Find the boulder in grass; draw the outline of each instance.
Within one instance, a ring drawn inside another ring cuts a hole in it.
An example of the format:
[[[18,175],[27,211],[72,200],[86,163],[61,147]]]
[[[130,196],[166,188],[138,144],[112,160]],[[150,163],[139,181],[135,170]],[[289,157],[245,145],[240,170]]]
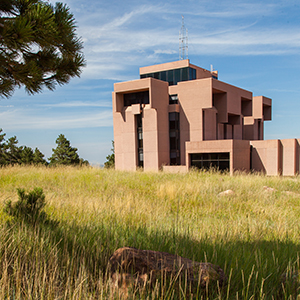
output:
[[[196,288],[199,286],[204,289],[209,285],[211,286],[215,285],[216,289],[223,287],[227,282],[227,278],[223,271],[219,266],[208,263],[204,263],[193,261],[192,260],[168,253],[148,250],[140,250],[135,248],[125,247],[116,250],[110,258],[109,262],[114,286],[125,290],[131,285],[139,286],[149,284],[149,287],[153,285],[158,277],[162,275],[174,279],[181,275],[186,276],[187,282],[191,286]]]
[[[298,299],[299,294],[300,290],[300,270],[293,268],[294,269],[289,269],[284,273],[281,276],[281,280],[282,296],[286,296],[286,294],[287,294],[293,297],[292,299]]]
[[[229,189],[227,190],[226,190],[222,192],[219,193],[218,196],[230,196],[235,194],[233,190]]]
[[[267,186],[263,186],[263,189],[268,192],[274,192],[277,190],[275,189]]]

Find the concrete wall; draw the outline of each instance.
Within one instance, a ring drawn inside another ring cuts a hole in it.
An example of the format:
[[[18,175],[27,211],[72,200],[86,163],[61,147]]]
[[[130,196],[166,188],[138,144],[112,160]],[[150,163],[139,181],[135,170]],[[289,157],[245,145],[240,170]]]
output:
[[[280,140],[266,140],[264,141],[250,141],[250,145],[252,145],[252,169],[256,171],[261,171],[268,175],[282,175],[282,146]]]
[[[282,175],[285,176],[293,176],[299,173],[299,159],[298,161],[299,155],[299,145],[297,140],[295,139],[283,139],[285,140],[281,140],[282,148]]]
[[[236,170],[244,171],[248,171],[250,168],[250,146],[249,141],[237,140],[216,140],[214,141],[210,141],[188,142],[186,144],[186,155],[187,167],[190,168],[191,164],[190,158],[190,154],[197,153],[219,153],[226,152],[230,153],[230,173],[233,174]]]
[[[208,108],[212,108],[212,98],[211,85],[212,79],[208,78],[206,79],[194,80],[190,81],[180,82],[175,86],[169,86],[169,94],[177,94],[179,99],[180,107],[180,142],[181,162],[182,166],[186,164],[185,159],[185,143],[188,141],[199,141],[203,140],[203,109]],[[209,130],[210,126],[211,125],[207,125]],[[215,121],[214,124],[215,127]]]
[[[233,171],[238,171],[236,170],[243,171],[249,171],[250,169],[250,142],[245,140],[233,140],[233,163],[232,167]]]
[[[162,165],[169,164],[169,113],[168,115],[169,103],[168,84],[169,83],[154,79],[151,80],[150,93],[150,108],[144,110],[144,125],[143,129],[144,133],[144,170],[159,170]]]
[[[249,140],[253,141],[252,163],[255,169],[262,170],[268,174],[291,174],[299,171],[299,147],[294,147],[292,142],[265,141],[265,143],[256,143],[252,140],[263,139],[263,120],[271,120],[271,99],[261,96],[253,98],[251,92],[214,79],[211,72],[190,64],[188,60],[174,62],[140,68],[140,74],[144,74],[187,67],[196,68],[197,79],[188,81],[180,82],[176,85],[169,86],[167,82],[152,78],[147,78],[114,84],[113,101],[113,110],[115,153],[116,169],[127,170],[135,170],[138,163],[137,142],[136,116],[142,114],[143,133],[144,170],[158,170],[163,166],[170,164],[169,139],[169,112],[178,111],[180,115],[180,143],[181,163],[182,167],[188,164],[187,144],[194,153],[200,153],[204,151],[223,152],[226,148],[231,154],[231,170],[250,170],[250,151]],[[140,92],[149,91],[149,104],[124,107],[124,94]],[[178,95],[179,104],[169,105],[169,95]],[[276,156],[276,164],[272,163]],[[192,147],[201,147],[196,150]]]
[[[294,176],[299,174],[299,140],[295,139],[286,139],[282,140],[276,140],[254,141],[249,142],[253,146],[252,153],[252,169],[257,171],[261,171],[268,175],[273,175]]]
[[[122,112],[113,114],[114,122],[114,134],[115,156],[115,165],[116,169],[125,170],[136,170],[137,162],[137,147],[136,132],[135,119],[130,106],[127,108],[122,110]],[[126,122],[123,122],[125,118]]]
[[[135,117],[138,113],[142,113],[143,135],[144,170],[159,170],[162,165],[169,164],[169,127],[168,114],[169,104],[168,83],[151,78],[115,84],[113,96],[113,108],[114,132],[116,169],[125,170],[135,170],[138,164],[137,154],[137,133]],[[142,105],[139,112],[139,105],[135,104],[128,107],[124,107],[123,98],[123,94],[138,92],[140,91],[149,91],[149,104]]]

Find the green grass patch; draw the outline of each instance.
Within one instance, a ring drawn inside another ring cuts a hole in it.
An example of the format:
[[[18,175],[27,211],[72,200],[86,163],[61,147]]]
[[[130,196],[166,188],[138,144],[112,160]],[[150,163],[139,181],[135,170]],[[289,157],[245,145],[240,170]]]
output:
[[[49,168],[43,167],[16,167],[0,168],[0,299],[121,299],[125,296],[115,294],[108,278],[107,265],[109,257],[117,248],[126,246],[173,253],[187,258],[219,265],[229,277],[229,285],[222,291],[217,291],[208,297],[206,293],[194,294],[182,292],[188,290],[183,281],[175,293],[162,282],[160,287],[150,291],[133,290],[128,299],[224,299],[295,299],[299,298],[300,202],[300,177],[268,177],[256,174],[221,175],[215,172],[192,172],[185,174],[122,172],[107,169],[66,167]],[[12,217],[2,211],[9,199],[15,204],[18,199],[17,189],[32,190],[39,186],[45,194],[47,222],[30,223],[25,220],[14,221]],[[219,192],[232,189],[235,194],[219,197]],[[272,187],[274,191],[265,190],[265,186]]]

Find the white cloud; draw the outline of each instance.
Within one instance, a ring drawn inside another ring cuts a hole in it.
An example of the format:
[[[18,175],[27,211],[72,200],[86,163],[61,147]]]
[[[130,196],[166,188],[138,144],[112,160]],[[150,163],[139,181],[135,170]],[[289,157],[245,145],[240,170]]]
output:
[[[15,109],[10,111],[2,112],[0,114],[1,123],[5,125],[5,130],[37,129],[75,129],[82,128],[103,127],[112,126],[112,114],[111,110],[102,111],[93,113],[87,112],[78,112],[66,115],[51,115],[53,116],[39,114],[36,110]]]
[[[96,21],[87,20],[83,21],[78,29],[80,34],[85,40],[85,54],[88,64],[83,74],[84,78],[107,78],[115,80],[132,80],[131,74],[124,78],[124,71],[131,69],[133,65],[142,66],[155,62],[161,57],[169,56],[171,61],[178,58],[179,33],[181,18],[181,13],[185,15],[186,24],[189,31],[189,55],[219,55],[223,56],[234,55],[280,55],[296,53],[300,45],[300,35],[297,30],[280,24],[267,31],[262,17],[274,17],[278,10],[287,5],[283,2],[273,3],[240,1],[234,2],[224,1],[220,4],[213,4],[209,1],[196,2],[190,0],[186,5],[178,4],[174,5],[167,2],[163,5],[144,5],[142,1],[140,6],[130,9],[130,2],[121,13],[108,11],[107,18],[97,17],[97,13],[104,15],[98,7],[91,17]],[[113,16],[112,20],[108,19]]]
[[[59,108],[67,108],[84,107],[111,107],[111,103],[109,102],[105,102],[101,101],[101,103],[99,102],[80,101],[74,101],[72,102],[65,102],[55,103],[41,104],[40,106],[44,107]]]

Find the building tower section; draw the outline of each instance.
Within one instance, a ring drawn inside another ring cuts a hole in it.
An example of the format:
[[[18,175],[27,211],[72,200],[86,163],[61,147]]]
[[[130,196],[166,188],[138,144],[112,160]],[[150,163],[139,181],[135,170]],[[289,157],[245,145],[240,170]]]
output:
[[[261,96],[254,97],[251,92],[218,80],[218,71],[210,71],[191,64],[187,58],[183,60],[140,68],[140,79],[114,84],[113,99],[113,111],[115,154],[115,165],[118,170],[135,170],[142,167],[145,171],[163,169],[171,171],[187,171],[190,167],[201,168],[209,168],[213,167],[223,170],[228,170],[232,173],[236,170],[254,170],[272,173],[266,163],[258,159],[267,147],[263,140],[264,136],[264,121],[271,121],[272,109],[272,99]],[[276,154],[282,162],[283,145],[290,145],[294,143],[280,143]],[[284,164],[279,162],[274,172],[281,173]],[[295,141],[295,165],[298,160],[298,149]],[[295,173],[300,168],[291,168]]]

